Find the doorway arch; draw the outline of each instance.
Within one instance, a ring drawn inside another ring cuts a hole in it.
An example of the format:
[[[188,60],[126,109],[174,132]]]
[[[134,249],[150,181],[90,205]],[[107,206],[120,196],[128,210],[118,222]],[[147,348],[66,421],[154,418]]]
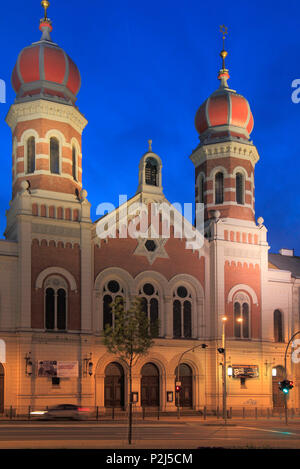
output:
[[[2,364],[0,362],[0,414],[4,412],[4,368]]]
[[[105,370],[104,391],[104,403],[105,407],[111,407],[124,408],[124,372],[123,368],[120,364],[116,362],[112,362],[107,366]]]
[[[191,367],[185,363],[181,363],[179,367],[179,380],[181,383],[181,389],[179,395],[179,401],[180,407],[184,407],[193,408],[193,373]],[[175,372],[175,382],[176,384],[178,373],[178,367],[176,367]],[[176,392],[175,401],[177,407],[178,404],[178,397]]]
[[[141,374],[141,403],[142,407],[157,407],[160,405],[159,394],[159,371],[156,365],[152,363],[147,363],[142,367]]]

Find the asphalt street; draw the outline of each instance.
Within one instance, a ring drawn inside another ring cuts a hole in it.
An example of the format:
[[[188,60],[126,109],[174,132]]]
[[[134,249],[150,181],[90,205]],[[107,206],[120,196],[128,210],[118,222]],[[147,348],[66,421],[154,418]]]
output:
[[[195,449],[201,447],[248,448],[268,448],[300,449],[300,421],[293,421],[287,426],[281,421],[260,420],[246,421],[241,419],[234,422],[230,422],[225,426],[222,422],[206,421],[154,422],[136,423],[133,428],[133,437],[131,447],[127,441],[128,429],[126,423],[80,422],[36,422],[0,421],[0,449],[82,449],[117,448],[121,449],[128,448],[156,448],[160,449],[169,448],[178,448]]]

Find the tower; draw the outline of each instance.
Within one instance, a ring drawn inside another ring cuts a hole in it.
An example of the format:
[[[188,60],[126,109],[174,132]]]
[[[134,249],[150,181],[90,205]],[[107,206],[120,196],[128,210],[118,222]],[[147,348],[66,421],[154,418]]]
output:
[[[205,220],[209,219],[212,212],[218,209],[221,218],[254,221],[254,169],[259,157],[257,150],[250,140],[250,135],[253,129],[254,120],[248,101],[234,90],[230,89],[227,83],[229,76],[228,70],[225,66],[225,59],[228,53],[224,48],[224,42],[227,29],[223,29],[223,49],[220,54],[222,58],[222,67],[218,75],[220,86],[200,107],[196,113],[195,124],[201,142],[191,155],[191,159],[195,166],[196,202],[205,203]]]
[[[24,331],[33,328],[45,329],[43,306],[45,299],[45,282],[50,272],[58,276],[55,281],[64,286],[66,294],[72,303],[72,312],[62,324],[72,330],[90,329],[89,313],[82,320],[81,311],[90,310],[91,254],[91,231],[90,204],[87,200],[87,193],[82,187],[82,132],[88,122],[75,105],[76,99],[81,83],[80,72],[66,52],[51,39],[52,23],[46,13],[51,2],[44,0],[41,3],[45,11],[44,17],[40,21],[39,29],[42,33],[41,39],[21,50],[12,74],[12,84],[16,94],[15,100],[8,112],[6,120],[12,131],[13,147],[12,164],[12,198],[7,215],[6,239],[18,242],[18,313],[15,325]],[[52,321],[56,329],[59,320]],[[38,278],[45,279],[39,283]]]

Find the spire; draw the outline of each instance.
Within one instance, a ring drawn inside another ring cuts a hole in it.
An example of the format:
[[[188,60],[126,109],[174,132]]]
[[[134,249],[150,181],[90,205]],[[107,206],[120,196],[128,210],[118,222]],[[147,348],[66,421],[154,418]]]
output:
[[[226,69],[225,64],[225,60],[228,54],[228,53],[225,49],[225,42],[226,36],[228,33],[228,29],[225,25],[221,25],[220,27],[220,31],[222,34],[223,44],[223,48],[221,52],[220,51],[220,55],[222,59],[222,69],[219,71],[218,78],[220,81],[220,88],[228,88],[227,81],[229,77],[228,69]]]
[[[50,33],[52,30],[52,23],[50,19],[49,19],[47,15],[47,11],[51,3],[47,0],[41,0],[41,5],[44,9],[44,18],[41,18],[40,22],[40,26],[39,28],[42,32],[43,33],[41,39],[42,40],[51,41]]]
[[[150,138],[148,141],[149,148],[148,146],[148,152],[152,152],[152,141]]]

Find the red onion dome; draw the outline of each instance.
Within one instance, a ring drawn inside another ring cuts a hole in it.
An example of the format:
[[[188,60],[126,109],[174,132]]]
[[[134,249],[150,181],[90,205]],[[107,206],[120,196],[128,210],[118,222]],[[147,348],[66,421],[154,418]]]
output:
[[[12,74],[12,85],[17,95],[17,101],[34,97],[38,98],[42,96],[47,98],[61,101],[75,103],[81,84],[81,79],[79,70],[75,64],[62,48],[61,48],[51,40],[50,33],[52,30],[51,20],[45,19],[41,20],[40,29],[43,34],[41,40],[23,49],[19,55]]]
[[[226,81],[229,77],[228,70],[223,68],[220,72],[218,78],[221,81],[219,89],[214,92],[200,107],[197,112],[195,118],[195,126],[200,136],[200,140],[207,143],[216,139],[225,139],[229,138],[249,140],[254,124],[253,116],[247,99],[229,88]]]

